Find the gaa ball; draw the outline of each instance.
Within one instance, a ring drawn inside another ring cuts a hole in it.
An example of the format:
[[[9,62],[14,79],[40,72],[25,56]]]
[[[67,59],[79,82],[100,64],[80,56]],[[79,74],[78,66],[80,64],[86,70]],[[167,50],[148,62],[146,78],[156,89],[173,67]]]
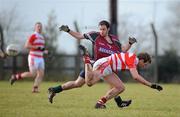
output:
[[[19,50],[18,45],[14,44],[11,44],[7,46],[6,50],[6,54],[9,56],[17,56],[19,54]]]

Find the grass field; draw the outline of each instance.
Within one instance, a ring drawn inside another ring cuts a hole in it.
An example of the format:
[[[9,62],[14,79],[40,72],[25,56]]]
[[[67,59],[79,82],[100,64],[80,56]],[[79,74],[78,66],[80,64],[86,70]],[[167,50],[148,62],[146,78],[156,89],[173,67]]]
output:
[[[49,104],[47,97],[47,88],[51,86],[55,86],[60,83],[54,82],[43,82],[41,86],[41,93],[35,94],[31,93],[32,82],[16,82],[14,86],[10,86],[9,82],[0,81],[0,117],[180,117],[180,85],[176,84],[170,85],[163,85],[164,89],[161,93],[139,84],[125,84],[126,88],[125,92],[122,95],[123,98],[128,99],[132,99],[133,101],[130,107],[121,109],[116,106],[113,100],[106,103],[107,109],[102,109],[98,110],[93,108],[97,100],[104,94],[108,87],[105,83],[100,83],[90,88],[86,86],[79,89],[71,90],[60,93],[56,96],[53,104]]]

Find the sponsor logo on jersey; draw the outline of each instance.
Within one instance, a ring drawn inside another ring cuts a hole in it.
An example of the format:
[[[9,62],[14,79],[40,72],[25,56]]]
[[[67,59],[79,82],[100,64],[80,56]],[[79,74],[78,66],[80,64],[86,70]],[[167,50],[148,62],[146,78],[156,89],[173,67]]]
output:
[[[116,53],[111,50],[103,48],[102,49],[101,47],[97,50],[103,53],[111,54]]]

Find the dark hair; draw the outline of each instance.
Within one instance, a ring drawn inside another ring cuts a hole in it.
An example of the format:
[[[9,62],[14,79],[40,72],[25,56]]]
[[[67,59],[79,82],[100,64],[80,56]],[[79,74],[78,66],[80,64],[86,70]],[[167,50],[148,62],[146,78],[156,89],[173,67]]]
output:
[[[39,24],[42,25],[42,23],[40,22],[36,22],[35,25]]]
[[[142,60],[143,58],[145,64],[147,62],[151,63],[151,58],[149,54],[147,53],[141,53],[137,56],[139,60]]]
[[[110,26],[110,25],[108,21],[104,20],[103,20],[99,22],[99,25],[105,25],[108,29]]]

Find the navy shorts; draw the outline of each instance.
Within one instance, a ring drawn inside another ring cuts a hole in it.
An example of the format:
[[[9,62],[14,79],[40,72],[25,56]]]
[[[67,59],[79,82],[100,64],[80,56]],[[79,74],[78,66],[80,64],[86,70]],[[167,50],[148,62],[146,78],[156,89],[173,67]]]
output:
[[[85,69],[81,70],[79,76],[81,76],[84,80],[85,78],[85,70],[83,70]]]

